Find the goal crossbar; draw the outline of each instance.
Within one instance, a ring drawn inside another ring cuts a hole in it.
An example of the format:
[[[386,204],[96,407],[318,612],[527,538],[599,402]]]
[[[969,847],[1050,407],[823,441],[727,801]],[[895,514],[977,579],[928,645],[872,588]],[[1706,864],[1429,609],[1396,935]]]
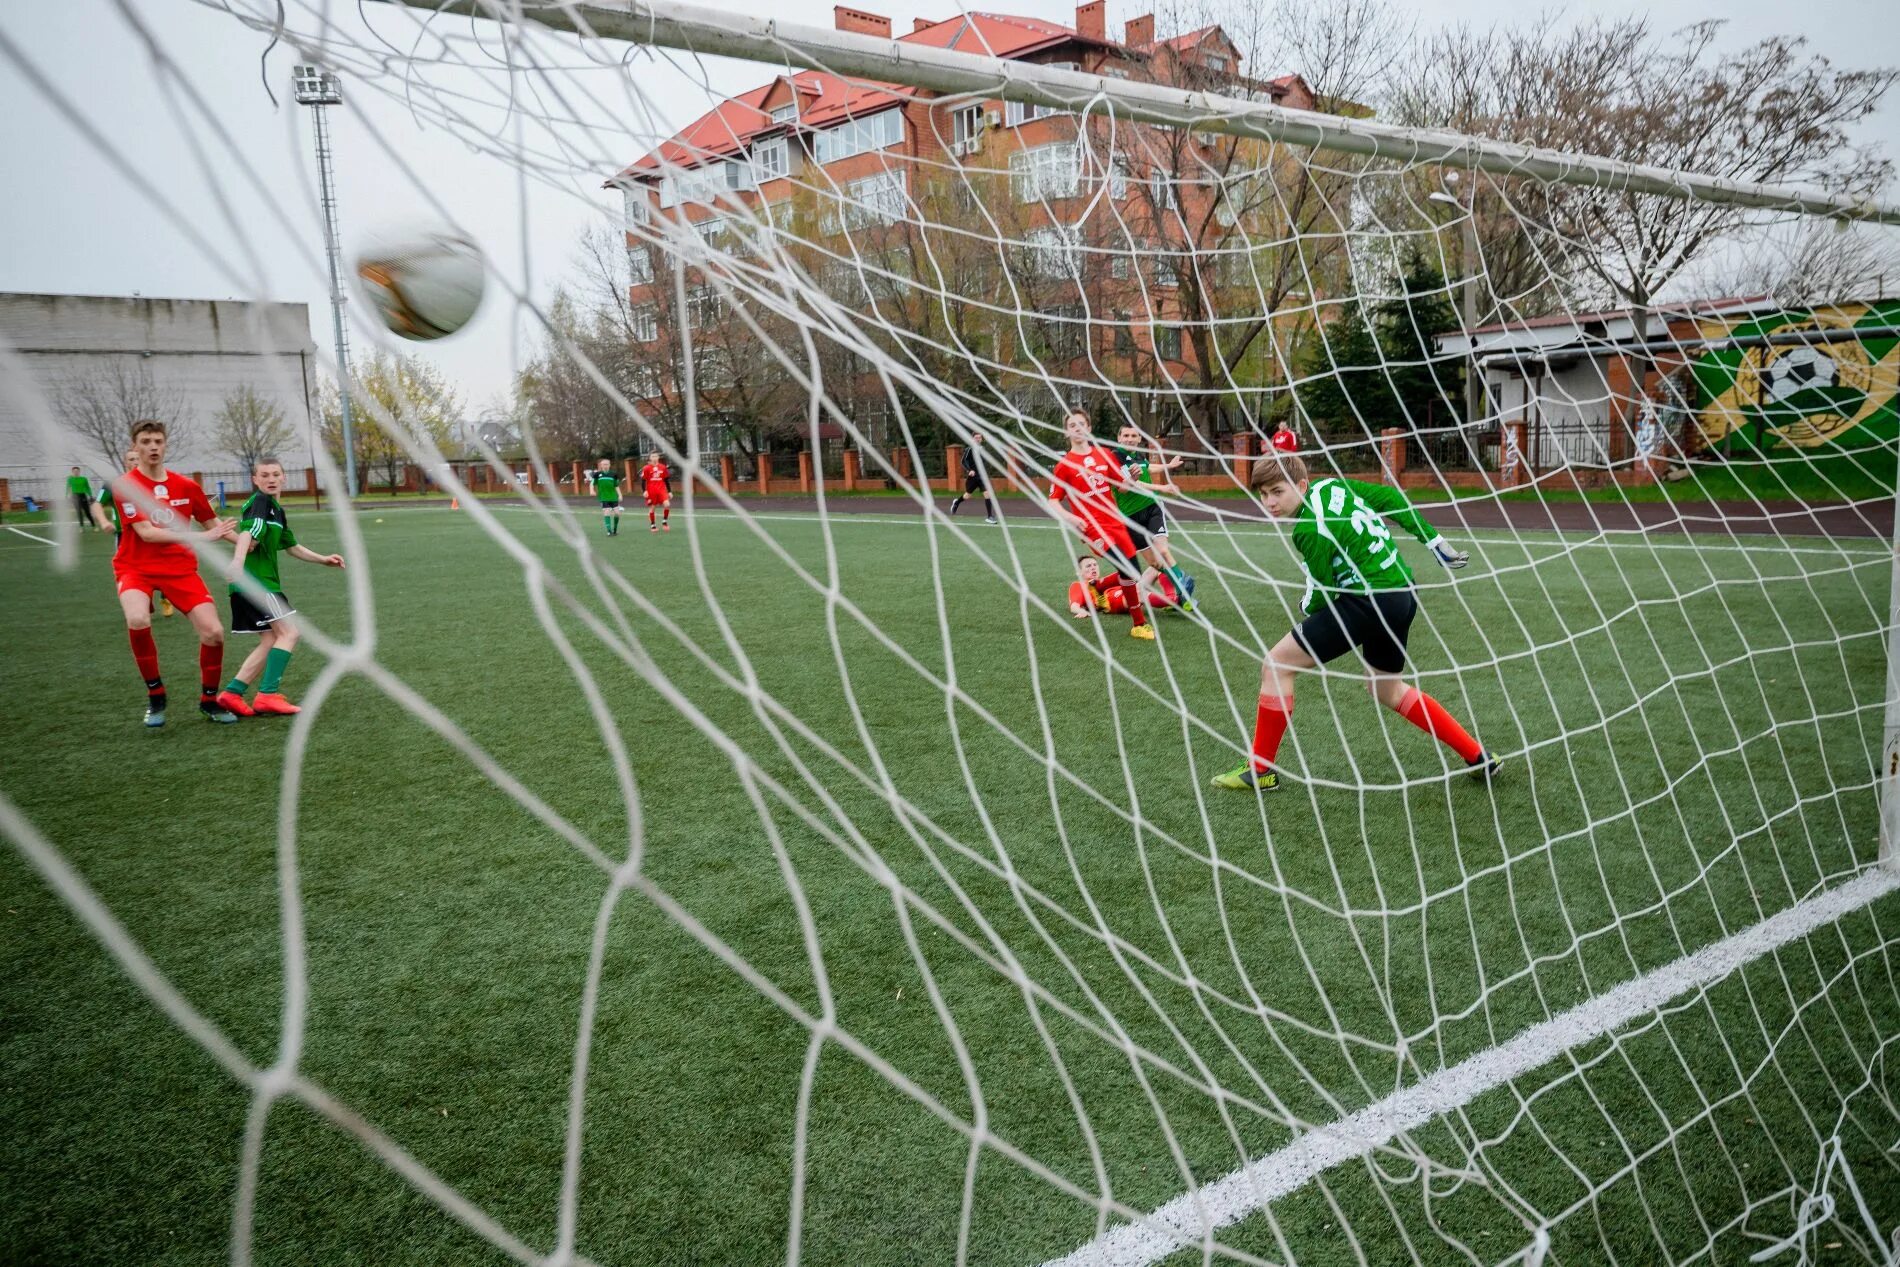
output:
[[[1256,138],[1409,163],[1426,162],[1536,180],[1887,224],[1900,224],[1900,204],[1845,197],[1812,188],[1763,184],[1509,143],[1442,130],[1418,129],[1289,108],[1242,98],[994,58],[667,0],[619,0],[618,4],[556,0],[380,0],[440,14],[499,20],[527,19],[556,30],[704,54],[789,65],[952,94],[976,93],[1067,110],[1100,110],[1137,122]]]

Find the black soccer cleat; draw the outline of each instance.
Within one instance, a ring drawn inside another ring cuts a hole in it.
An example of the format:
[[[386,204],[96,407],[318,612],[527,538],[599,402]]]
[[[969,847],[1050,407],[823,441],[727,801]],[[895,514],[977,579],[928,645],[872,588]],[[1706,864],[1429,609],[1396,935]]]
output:
[[[208,722],[220,724],[234,724],[239,720],[238,715],[216,702],[214,698],[200,698],[199,710]]]
[[[1489,784],[1501,769],[1502,759],[1482,750],[1477,757],[1467,764],[1467,772],[1475,779]]]
[[[149,696],[143,722],[146,728],[158,728],[164,726],[166,719],[167,698],[163,693]]]

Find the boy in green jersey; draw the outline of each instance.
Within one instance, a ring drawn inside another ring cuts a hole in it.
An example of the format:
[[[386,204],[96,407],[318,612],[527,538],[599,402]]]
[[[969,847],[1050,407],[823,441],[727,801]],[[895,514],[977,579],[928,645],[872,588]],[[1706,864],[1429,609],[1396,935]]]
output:
[[[253,466],[254,491],[240,511],[230,594],[233,634],[259,634],[261,639],[217,698],[218,704],[239,715],[292,715],[301,710],[281,693],[281,680],[298,640],[298,630],[290,618],[296,612],[282,589],[277,560],[279,554],[340,569],[346,565],[341,554],[320,555],[297,543],[279,499],[285,475],[279,459],[261,456]],[[260,593],[247,593],[236,581],[242,572]],[[254,681],[259,689],[254,704],[246,704],[244,697]]]
[[[618,476],[613,470],[611,458],[600,458],[596,470],[588,473],[592,489],[598,497],[607,536],[617,535],[621,509],[621,499]]]
[[[1120,489],[1116,491],[1117,509],[1129,523],[1129,532],[1144,568],[1137,587],[1149,592],[1156,575],[1166,574],[1180,598],[1179,611],[1192,614],[1195,608],[1185,575],[1175,563],[1169,546],[1167,522],[1162,506],[1150,492]],[[1183,457],[1164,463],[1157,461],[1159,453],[1135,424],[1125,422],[1119,429],[1117,454],[1131,483],[1148,486],[1156,491],[1176,491],[1165,475],[1183,463]]]
[[[1278,787],[1273,765],[1292,712],[1295,675],[1357,649],[1367,668],[1369,689],[1377,701],[1453,749],[1473,773],[1488,779],[1500,765],[1435,699],[1403,680],[1407,638],[1417,607],[1411,570],[1395,546],[1386,519],[1398,524],[1427,546],[1447,569],[1464,568],[1469,554],[1454,549],[1411,506],[1398,489],[1330,476],[1310,480],[1304,461],[1293,453],[1274,453],[1254,462],[1249,481],[1272,517],[1292,519],[1292,542],[1308,573],[1303,620],[1273,647],[1264,664],[1250,763],[1213,779],[1215,787],[1264,791]]]

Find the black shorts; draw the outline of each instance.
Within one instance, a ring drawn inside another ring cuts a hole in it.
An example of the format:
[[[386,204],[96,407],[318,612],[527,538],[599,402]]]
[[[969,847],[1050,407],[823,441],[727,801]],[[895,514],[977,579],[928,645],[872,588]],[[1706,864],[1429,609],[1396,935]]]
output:
[[[260,634],[267,631],[273,624],[294,614],[295,610],[284,593],[263,593],[256,601],[244,592],[234,591],[230,596],[232,615],[231,632],[241,634]]]
[[[600,508],[603,513],[620,513],[622,502],[617,498],[611,501],[603,501],[599,503]]]
[[[1418,609],[1415,594],[1409,589],[1375,591],[1372,595],[1335,594],[1328,606],[1309,616],[1291,631],[1295,641],[1318,663],[1325,664],[1356,648],[1367,666],[1380,673],[1398,673],[1404,669],[1409,630]]]
[[[985,482],[981,474],[969,473],[965,476],[964,495],[977,494],[988,496]]]
[[[1168,534],[1164,513],[1159,503],[1154,503],[1128,515],[1130,523],[1129,532],[1137,550],[1147,549],[1156,537]]]

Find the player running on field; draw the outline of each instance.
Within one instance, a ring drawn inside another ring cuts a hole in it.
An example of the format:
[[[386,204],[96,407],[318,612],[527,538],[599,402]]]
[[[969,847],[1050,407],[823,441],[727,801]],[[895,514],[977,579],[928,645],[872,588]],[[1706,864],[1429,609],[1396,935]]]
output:
[[[1357,649],[1367,669],[1369,689],[1378,702],[1453,749],[1472,772],[1488,779],[1500,765],[1435,699],[1402,679],[1409,631],[1417,610],[1412,572],[1393,542],[1387,517],[1427,545],[1446,568],[1460,569],[1469,556],[1452,548],[1395,489],[1337,477],[1310,478],[1304,462],[1297,454],[1275,453],[1256,460],[1248,481],[1273,518],[1292,518],[1292,542],[1309,576],[1303,620],[1273,647],[1264,663],[1250,762],[1213,779],[1214,787],[1266,791],[1278,787],[1274,763],[1293,708],[1295,675]]]
[[[166,716],[167,699],[151,627],[153,593],[160,585],[189,620],[200,641],[201,712],[212,722],[234,723],[237,715],[216,703],[221,676],[224,638],[215,603],[200,577],[191,542],[227,540],[233,536],[233,522],[217,518],[202,489],[193,481],[166,469],[167,431],[163,422],[142,419],[131,426],[135,466],[119,479],[115,499],[122,526],[113,563],[118,593],[134,658],[148,692],[145,726],[163,726]],[[181,525],[196,521],[203,529],[195,532]]]
[[[296,612],[282,589],[276,556],[285,552],[298,559],[340,569],[345,565],[341,554],[320,555],[297,543],[279,498],[285,478],[281,463],[274,457],[260,457],[254,465],[252,475],[255,490],[240,510],[235,554],[230,573],[231,632],[239,635],[261,634],[259,645],[252,650],[216,700],[237,715],[293,715],[301,710],[281,693],[282,678],[300,635],[291,618]],[[247,576],[261,593],[246,593],[237,582],[240,574]],[[244,697],[254,681],[259,691],[253,705],[247,705]]]
[[[644,487],[645,502],[648,509],[650,531],[670,530],[670,507],[671,497],[669,485],[671,471],[656,452],[647,455],[647,461],[639,473]],[[659,523],[655,523],[656,507],[660,516]]]
[[[1133,487],[1116,492],[1118,510],[1129,523],[1130,536],[1137,549],[1137,558],[1144,566],[1137,586],[1149,591],[1157,577],[1166,575],[1176,593],[1187,595],[1179,606],[1183,613],[1195,611],[1191,592],[1172,556],[1164,510],[1152,493],[1160,491],[1176,491],[1165,475],[1186,460],[1179,457],[1165,463],[1158,461],[1159,454],[1134,423],[1125,423],[1119,428],[1117,454]]]
[[[993,525],[997,523],[993,508],[987,475],[981,449],[984,437],[981,431],[971,433],[971,443],[962,451],[961,463],[964,479],[964,490],[950,502],[948,514],[955,515],[964,501],[973,494],[980,495],[984,503],[985,523]]]
[[[1091,554],[1084,554],[1077,559],[1078,580],[1070,585],[1067,597],[1071,616],[1078,619],[1087,619],[1096,611],[1112,614],[1126,613],[1124,590],[1118,577],[1102,575],[1099,559]],[[1153,609],[1176,607],[1179,592],[1166,576],[1159,576],[1155,588],[1143,594],[1144,601]],[[1191,596],[1195,585],[1194,577],[1184,575],[1186,593]]]
[[[614,470],[612,460],[604,457],[598,460],[597,469],[586,474],[592,488],[598,498],[607,536],[617,536],[622,506],[619,477]]]
[[[1054,467],[1051,494],[1052,509],[1080,532],[1092,550],[1105,556],[1116,570],[1124,592],[1123,601],[1132,618],[1131,637],[1152,642],[1155,636],[1136,588],[1135,547],[1117,509],[1115,493],[1129,484],[1120,462],[1113,450],[1095,442],[1088,414],[1077,408],[1065,418],[1064,428],[1070,447]]]

